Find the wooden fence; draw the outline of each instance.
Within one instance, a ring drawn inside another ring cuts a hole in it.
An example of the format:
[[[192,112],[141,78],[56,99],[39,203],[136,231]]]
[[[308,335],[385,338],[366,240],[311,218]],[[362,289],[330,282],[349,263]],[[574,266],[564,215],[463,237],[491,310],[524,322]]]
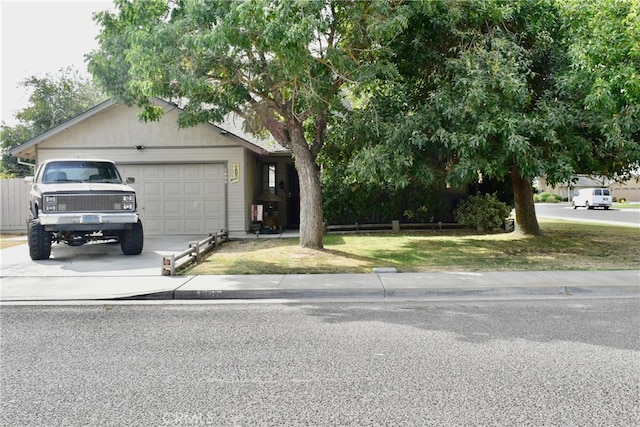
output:
[[[24,178],[13,178],[9,179],[0,179],[0,205],[1,210],[0,215],[0,233],[26,233],[26,223],[29,212],[29,198],[30,186],[24,180]]]
[[[166,276],[171,276],[175,275],[177,271],[185,268],[195,262],[197,262],[208,252],[216,248],[222,243],[228,241],[229,237],[228,230],[222,230],[216,234],[211,233],[208,237],[203,240],[190,244],[188,248],[183,252],[162,257],[161,271],[161,275]]]
[[[373,224],[367,223],[363,224],[359,223],[335,225],[324,225],[324,229],[325,233],[339,233],[382,232],[398,232],[408,230],[431,230],[456,229],[465,228],[464,224],[454,223],[445,223],[441,222],[433,223],[402,223],[398,220],[394,220],[388,223],[383,223]]]

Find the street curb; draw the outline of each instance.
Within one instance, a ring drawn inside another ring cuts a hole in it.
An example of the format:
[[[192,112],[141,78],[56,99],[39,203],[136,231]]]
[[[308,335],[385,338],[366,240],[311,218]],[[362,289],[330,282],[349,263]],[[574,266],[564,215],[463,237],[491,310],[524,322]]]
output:
[[[475,298],[479,299],[496,298],[543,298],[556,297],[560,298],[581,297],[601,297],[640,298],[640,287],[633,285],[622,285],[610,286],[605,285],[588,287],[570,286],[540,286],[532,287],[500,286],[480,288],[475,287],[455,288],[446,287],[428,288],[406,288],[390,290],[336,289],[327,290],[319,289],[299,290],[289,289],[252,289],[220,290],[194,290],[162,292],[118,298],[113,300],[257,300],[261,299],[270,300],[290,300],[332,298],[341,299],[393,299],[414,298],[437,299],[458,299]]]
[[[213,300],[244,299],[298,299],[321,298],[350,298],[354,297],[363,298],[385,298],[384,290],[342,289],[325,290],[317,289],[310,289],[306,290],[298,289],[272,289],[266,290],[252,289],[250,290],[200,290],[178,291],[175,292],[173,299],[178,300],[209,299]]]

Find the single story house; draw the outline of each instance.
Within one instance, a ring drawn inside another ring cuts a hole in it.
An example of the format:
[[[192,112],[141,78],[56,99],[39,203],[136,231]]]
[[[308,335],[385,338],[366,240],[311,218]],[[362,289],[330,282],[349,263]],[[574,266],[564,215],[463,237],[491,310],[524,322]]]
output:
[[[547,183],[544,177],[539,178],[537,187],[539,192],[546,192],[560,196],[566,201],[571,201],[580,189],[584,188],[599,187],[611,189],[614,200],[619,200],[623,199],[629,202],[640,202],[640,175],[635,175],[626,181],[620,182],[601,176],[576,175],[572,181],[560,183],[553,187]]]
[[[153,103],[162,107],[165,113],[160,121],[144,123],[138,119],[139,110],[114,100],[107,100],[72,119],[10,150],[9,155],[22,159],[33,159],[38,164],[46,159],[61,158],[101,158],[115,161],[124,177],[134,177],[138,208],[147,235],[196,235],[228,229],[231,236],[246,233],[257,228],[294,228],[299,225],[299,185],[291,153],[273,141],[261,139],[243,132],[241,118],[231,116],[222,124],[202,124],[187,128],[179,128],[176,122],[181,109],[175,104],[157,99]],[[255,220],[262,219],[262,226],[258,227]]]

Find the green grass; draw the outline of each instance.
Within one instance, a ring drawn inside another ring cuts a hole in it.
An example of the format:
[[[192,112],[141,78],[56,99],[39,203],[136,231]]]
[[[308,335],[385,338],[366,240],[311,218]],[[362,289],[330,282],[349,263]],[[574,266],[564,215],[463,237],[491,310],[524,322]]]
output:
[[[640,203],[613,203],[611,208],[618,209],[639,209],[640,207]]]
[[[321,273],[357,273],[370,272],[373,267],[394,267],[400,272],[439,271],[611,270],[622,269],[640,269],[640,228],[574,223],[557,220],[540,220],[543,236],[523,236],[512,233],[478,234],[466,230],[435,231],[407,233],[331,235],[325,236],[323,251],[299,248],[299,239],[263,239],[241,240],[226,243],[201,263],[186,270],[184,274],[192,275],[215,274],[290,274]]]

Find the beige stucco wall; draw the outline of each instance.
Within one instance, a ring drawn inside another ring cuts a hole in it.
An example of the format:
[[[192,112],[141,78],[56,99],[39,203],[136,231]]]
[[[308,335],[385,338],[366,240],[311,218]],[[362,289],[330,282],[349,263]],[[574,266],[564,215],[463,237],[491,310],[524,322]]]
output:
[[[613,197],[617,200],[624,199],[629,202],[640,202],[640,182],[634,179],[621,183],[612,183],[609,187],[613,193]]]

